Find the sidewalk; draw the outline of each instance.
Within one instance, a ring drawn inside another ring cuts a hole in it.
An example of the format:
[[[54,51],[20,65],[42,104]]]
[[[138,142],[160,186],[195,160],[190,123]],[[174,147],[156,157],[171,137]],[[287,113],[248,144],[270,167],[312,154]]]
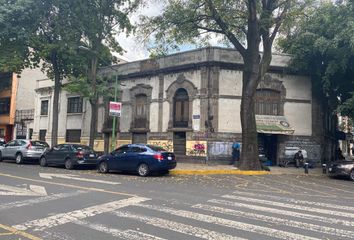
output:
[[[175,175],[216,175],[220,174],[233,175],[231,174],[240,175],[263,175],[267,174],[282,175],[305,175],[303,168],[298,168],[292,167],[284,168],[273,166],[275,167],[269,167],[271,171],[242,171],[231,165],[211,165],[205,164],[183,163],[178,163],[176,168],[170,171],[170,174]],[[322,168],[315,168],[313,169],[309,169],[309,175],[322,175]]]

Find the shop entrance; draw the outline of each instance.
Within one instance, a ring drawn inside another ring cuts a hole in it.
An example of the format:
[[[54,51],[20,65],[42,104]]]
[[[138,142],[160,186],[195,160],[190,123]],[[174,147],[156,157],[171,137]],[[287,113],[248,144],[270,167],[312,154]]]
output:
[[[259,133],[258,136],[258,142],[260,158],[262,159],[262,158],[266,160],[266,165],[273,165],[273,166],[277,164],[277,135],[273,134],[263,134]]]

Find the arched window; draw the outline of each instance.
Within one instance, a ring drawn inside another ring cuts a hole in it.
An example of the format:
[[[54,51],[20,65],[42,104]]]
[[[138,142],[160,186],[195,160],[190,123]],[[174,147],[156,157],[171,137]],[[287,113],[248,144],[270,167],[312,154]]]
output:
[[[181,88],[176,91],[174,98],[174,127],[188,127],[189,115],[189,99],[188,94],[186,90],[182,88]]]
[[[255,106],[255,114],[260,115],[281,115],[281,97],[280,92],[272,90],[266,89],[259,89],[256,91]]]
[[[147,118],[147,96],[144,94],[139,94],[141,95],[136,95],[136,99],[135,104],[136,102],[135,111],[135,127],[138,128],[146,128]]]

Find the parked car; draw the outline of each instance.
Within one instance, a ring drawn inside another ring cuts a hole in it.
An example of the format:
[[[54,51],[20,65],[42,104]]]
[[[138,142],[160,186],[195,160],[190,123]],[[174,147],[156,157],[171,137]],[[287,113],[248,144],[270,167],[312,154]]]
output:
[[[0,139],[0,147],[6,145],[6,143],[5,139],[1,138]]]
[[[341,161],[336,161],[329,164],[328,169],[328,174],[331,176],[340,176],[349,177],[353,182],[354,180],[354,161],[352,160],[339,160]]]
[[[45,149],[49,147],[49,146],[46,142],[42,141],[29,140],[17,139],[18,140],[13,140],[4,145],[5,146],[0,147],[0,160],[5,159],[14,159],[17,164],[21,164],[22,163],[26,160],[38,160],[45,150]]]
[[[97,166],[97,160],[98,156],[93,149],[88,146],[84,145],[76,144],[60,144],[45,151],[40,158],[40,165],[43,167],[50,165],[64,165],[66,169],[72,169],[76,166],[81,165],[88,165]]]
[[[102,173],[106,173],[112,170],[116,170],[130,172],[135,172],[142,176],[146,176],[153,172],[166,173],[171,169],[175,168],[177,163],[175,157],[174,153],[167,151],[160,147],[151,145],[139,144],[131,144],[127,145],[124,145],[118,148],[109,154],[99,157],[98,167],[98,171]]]

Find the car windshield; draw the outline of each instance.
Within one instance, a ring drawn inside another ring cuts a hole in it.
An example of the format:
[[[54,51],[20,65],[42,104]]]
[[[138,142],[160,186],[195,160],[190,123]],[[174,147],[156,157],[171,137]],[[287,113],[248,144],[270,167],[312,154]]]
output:
[[[92,150],[89,146],[81,145],[73,145],[73,148],[76,150],[81,150],[92,151]]]
[[[161,147],[152,145],[146,145],[152,150],[158,152],[166,152],[166,150]]]
[[[31,145],[33,146],[46,148],[50,146],[45,142],[39,141],[31,141]]]

